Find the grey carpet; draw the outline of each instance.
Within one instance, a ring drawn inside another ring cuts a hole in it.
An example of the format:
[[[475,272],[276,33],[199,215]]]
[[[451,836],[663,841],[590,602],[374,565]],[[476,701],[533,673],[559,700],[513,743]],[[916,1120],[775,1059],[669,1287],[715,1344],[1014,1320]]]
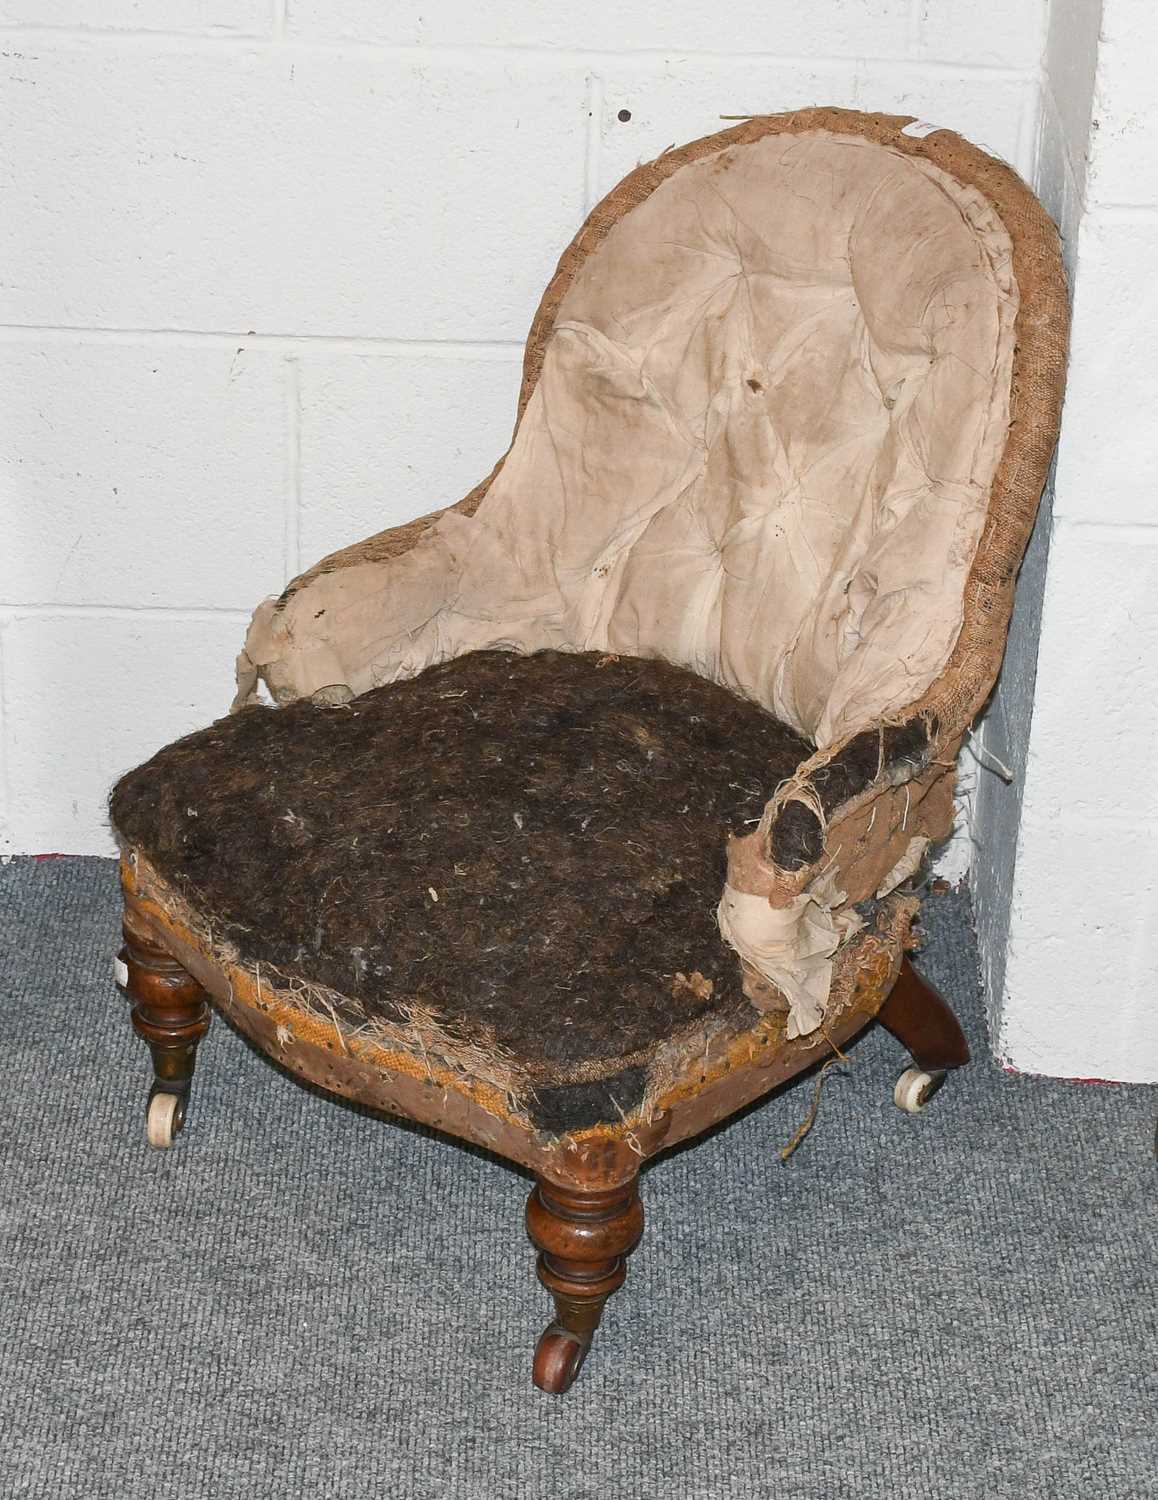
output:
[[[526,1181],[480,1154],[317,1098],[277,1073],[219,1022],[203,1044],[190,1125],[172,1152],[150,1153],[142,1136],[147,1057],[110,982],[117,919],[114,865],[97,859],[59,859],[0,868],[0,969],[4,974],[0,1087],[0,1495],[26,1497],[245,1497],[480,1497],[889,1497],[1138,1497],[1157,1496],[1154,1089],[1066,1084],[1005,1075],[985,1058],[965,900],[946,895],[927,906],[925,971],[957,1002],[979,1057],[919,1118],[902,1117],[890,1102],[899,1051],[877,1030],[856,1047],[850,1070],[828,1076],[816,1129],[786,1167],[776,1155],[807,1109],[809,1084],[786,1090],[698,1146],[657,1163],[643,1181],[648,1227],[579,1384],[562,1401],[538,1394],[528,1380],[531,1349],[548,1313],[521,1225]]]

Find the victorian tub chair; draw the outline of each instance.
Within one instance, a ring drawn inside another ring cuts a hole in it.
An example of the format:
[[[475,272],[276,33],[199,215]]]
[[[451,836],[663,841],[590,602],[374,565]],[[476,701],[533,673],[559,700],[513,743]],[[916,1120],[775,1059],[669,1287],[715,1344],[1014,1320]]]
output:
[[[752,119],[639,166],[597,206],[562,257],[530,329],[514,441],[490,475],[461,501],[328,557],[257,609],[240,656],[234,712],[125,775],[111,795],[126,903],[118,977],[153,1062],[147,1140],[167,1147],[186,1121],[195,1054],[214,1006],[272,1059],[323,1089],[475,1142],[535,1174],[526,1220],[556,1312],[534,1354],[535,1383],[556,1393],[571,1385],[642,1228],[639,1167],[831,1055],[875,1017],[910,1051],[896,1100],[912,1110],[968,1052],[957,1021],[907,961],[925,851],[951,829],[956,752],[998,674],[1017,573],[1057,435],[1068,319],[1055,228],[1017,174],[953,133],[878,114],[819,109]]]

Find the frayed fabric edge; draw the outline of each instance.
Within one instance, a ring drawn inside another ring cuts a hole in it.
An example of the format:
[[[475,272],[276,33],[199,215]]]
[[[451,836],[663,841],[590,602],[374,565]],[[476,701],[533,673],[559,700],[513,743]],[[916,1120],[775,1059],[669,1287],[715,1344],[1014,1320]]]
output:
[[[839,910],[845,896],[836,886],[835,872],[830,869],[785,905],[773,905],[767,896],[741,891],[726,884],[716,913],[721,936],[739,954],[745,965],[745,992],[751,1002],[761,1011],[778,1007],[759,984],[749,983],[749,969],[754,970],[782,996],[788,1007],[787,1035],[790,1040],[816,1030],[825,1018],[832,981],[833,958],[841,945],[865,924],[853,909]]]

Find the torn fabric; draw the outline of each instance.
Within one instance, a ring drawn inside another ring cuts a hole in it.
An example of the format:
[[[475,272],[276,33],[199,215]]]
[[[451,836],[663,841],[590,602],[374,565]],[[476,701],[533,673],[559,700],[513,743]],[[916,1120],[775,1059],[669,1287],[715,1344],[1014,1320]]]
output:
[[[835,872],[829,871],[785,905],[773,905],[767,896],[741,891],[726,883],[716,915],[721,934],[746,962],[781,992],[789,1006],[788,1039],[812,1033],[821,1023],[825,1014],[831,983],[833,958],[842,942],[864,925],[855,910],[837,910],[845,896],[835,888]],[[759,1006],[759,996],[746,986],[749,998]]]
[[[929,837],[921,835],[912,838],[902,856],[883,878],[875,893],[877,900],[890,894],[904,881],[916,874],[930,845]]]

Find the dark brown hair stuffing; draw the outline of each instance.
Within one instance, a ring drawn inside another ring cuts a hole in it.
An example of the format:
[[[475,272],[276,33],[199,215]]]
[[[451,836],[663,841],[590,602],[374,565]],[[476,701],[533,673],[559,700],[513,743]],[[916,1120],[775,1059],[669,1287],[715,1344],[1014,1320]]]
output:
[[[513,1053],[536,1083],[538,1123],[572,1128],[629,1108],[642,1088],[642,1064],[659,1043],[710,1013],[751,1013],[741,992],[738,959],[719,937],[714,914],[725,876],[725,834],[750,830],[775,787],[811,752],[810,744],[755,705],[664,661],[543,651],[529,656],[487,650],[464,656],[336,707],[304,699],[282,709],[249,708],[169,747],[122,779],[112,794],[111,817],[124,842],[138,846],[243,960],[351,996],[369,1013],[393,1021],[418,1004],[461,1033]]]

